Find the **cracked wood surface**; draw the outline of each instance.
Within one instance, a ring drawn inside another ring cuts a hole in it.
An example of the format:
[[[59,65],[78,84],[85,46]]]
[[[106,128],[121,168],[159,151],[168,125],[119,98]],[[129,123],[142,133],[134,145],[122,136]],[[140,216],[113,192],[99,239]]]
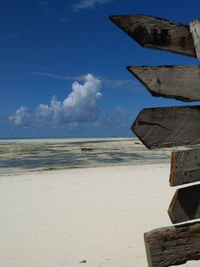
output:
[[[200,61],[200,19],[196,19],[190,22],[190,31],[192,35],[195,47],[196,54],[199,61]]]
[[[182,106],[178,107],[174,107],[154,108],[143,109],[140,113],[135,121],[131,127],[131,129],[136,135],[143,143],[148,149],[167,147],[187,145],[200,144],[200,125],[199,121],[200,115],[200,106]]]
[[[173,152],[172,151],[171,158],[171,163],[170,182],[170,186],[174,186],[195,182],[200,181],[200,149],[193,149],[189,150]]]
[[[179,23],[163,19],[145,15],[116,15],[114,16],[110,16],[111,21],[113,22],[125,32],[142,46],[144,47],[157,49],[169,51],[186,55],[196,57],[196,54],[192,37],[189,26]]]
[[[200,66],[131,66],[126,68],[144,85],[153,96],[160,96],[168,98],[172,98],[186,102],[193,101],[200,101]]]
[[[200,185],[193,185],[195,186],[191,186],[178,189],[177,190],[172,200],[169,208],[168,211],[169,216],[171,220],[174,224],[200,218]]]
[[[153,230],[144,234],[144,236],[148,265],[150,267],[160,267],[160,266],[164,267],[183,264],[190,260],[200,260],[200,223],[190,223],[192,224],[187,224],[169,227],[165,227]]]

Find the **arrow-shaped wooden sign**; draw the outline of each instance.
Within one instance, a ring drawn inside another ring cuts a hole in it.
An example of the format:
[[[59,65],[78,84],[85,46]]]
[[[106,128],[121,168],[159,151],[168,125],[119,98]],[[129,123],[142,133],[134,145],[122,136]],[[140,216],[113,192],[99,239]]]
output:
[[[170,186],[175,186],[184,184],[189,183],[200,181],[200,149],[193,149],[191,150],[186,150],[182,151],[172,152],[171,157],[171,163],[170,182]]]
[[[149,90],[149,92],[154,96],[160,96],[170,98],[172,98],[186,102],[191,101],[200,101],[200,66],[131,66],[126,68]]]
[[[200,260],[200,223],[190,223],[192,224],[187,224],[176,226],[159,228],[146,233],[144,235],[148,265],[150,267],[154,267],[163,266],[163,267],[183,264],[190,260]]]
[[[200,185],[195,185],[193,186],[185,187],[177,190],[173,198],[169,208],[168,211],[169,216],[173,224],[184,222],[186,221],[195,219],[200,218]]]
[[[157,49],[169,51],[186,55],[196,57],[196,54],[192,37],[189,26],[179,23],[163,19],[145,15],[116,15],[114,16],[110,16],[110,19],[118,26],[136,41],[142,46],[144,47]]]
[[[179,107],[150,108],[142,110],[133,124],[131,129],[136,135],[143,143],[148,149],[166,147],[187,145],[200,144],[200,106],[181,106]]]

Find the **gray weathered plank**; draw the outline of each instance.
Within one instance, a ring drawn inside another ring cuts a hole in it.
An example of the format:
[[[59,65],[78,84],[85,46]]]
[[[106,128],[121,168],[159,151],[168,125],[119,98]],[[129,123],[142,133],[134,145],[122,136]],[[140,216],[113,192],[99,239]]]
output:
[[[172,98],[186,102],[191,101],[200,101],[200,66],[131,66],[126,68],[143,84],[153,96],[160,96],[168,98]]]
[[[110,19],[118,26],[136,41],[142,46],[144,47],[157,49],[169,51],[186,55],[196,57],[194,45],[191,33],[188,25],[186,25],[159,18],[154,17],[145,15],[117,15],[113,16],[110,16]]]
[[[145,245],[146,249],[148,264],[149,267],[164,267],[183,264],[190,260],[200,260],[200,223],[190,223],[192,224],[187,224],[176,226],[169,227],[165,227],[153,230],[144,234]]]
[[[189,150],[185,150],[183,151],[172,152],[171,157],[171,163],[170,182],[170,186],[174,186],[195,182],[200,181],[200,149],[193,149]]]
[[[174,224],[200,218],[200,185],[195,185],[191,186],[178,189],[177,190],[172,200],[169,208],[168,211],[169,216],[171,220]]]
[[[143,109],[140,113],[135,121],[131,127],[131,129],[136,135],[143,143],[148,149],[167,147],[198,144],[200,143],[200,106],[181,106],[179,107],[175,107],[153,108]]]
[[[192,34],[193,39],[196,53],[198,59],[200,62],[200,19],[196,19],[190,22],[190,31]]]

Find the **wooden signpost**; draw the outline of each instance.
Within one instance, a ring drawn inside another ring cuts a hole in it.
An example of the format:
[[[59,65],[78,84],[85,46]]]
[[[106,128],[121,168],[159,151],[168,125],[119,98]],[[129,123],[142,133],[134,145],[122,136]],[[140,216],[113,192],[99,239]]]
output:
[[[193,101],[200,101],[200,66],[132,66],[127,68],[148,90],[153,96],[160,96],[168,98],[172,98],[186,102]]]
[[[156,49],[165,50],[190,56],[196,57],[195,49],[193,39],[189,27],[190,26],[175,22],[150,16],[142,15],[121,15],[119,16],[110,16],[110,19],[125,32],[142,46],[148,48],[152,48]]]
[[[173,198],[169,208],[168,211],[169,216],[173,224],[184,222],[186,221],[200,218],[200,186],[199,184],[197,185],[191,186],[178,189],[177,190]]]
[[[200,106],[182,106],[178,107],[152,108],[144,109],[142,110],[133,124],[131,128],[136,135],[144,144],[148,149],[157,148],[177,146],[199,144],[200,142]]]
[[[188,145],[200,144],[200,106],[187,106],[156,108],[147,108],[142,110],[131,127],[131,129],[144,144],[149,149]],[[167,20],[144,15],[122,15],[118,16],[110,16],[110,19],[143,47],[151,48],[169,51],[195,57],[200,61],[200,20],[194,20],[190,22],[190,26]],[[190,260],[200,260],[200,222],[177,225],[156,229],[144,234],[147,257],[149,267],[163,267],[182,264]],[[200,100],[200,65],[195,66],[132,66],[127,68],[148,90],[154,96],[159,96],[176,99],[186,102]],[[168,213],[173,224],[181,223],[200,218],[200,184],[178,188],[169,206]],[[200,148],[194,149],[172,152],[171,159],[170,186],[174,186],[186,184],[194,182],[200,182]]]
[[[144,237],[147,255],[148,263],[149,267],[157,267],[161,266],[162,267],[174,265],[179,265],[184,263],[190,260],[199,260],[200,256],[200,223],[193,224],[192,223],[188,224],[182,225],[160,228],[154,230],[144,234]]]
[[[200,149],[193,149],[189,150],[173,152],[172,151],[171,158],[171,163],[170,182],[170,186],[174,186],[191,183],[200,181]]]

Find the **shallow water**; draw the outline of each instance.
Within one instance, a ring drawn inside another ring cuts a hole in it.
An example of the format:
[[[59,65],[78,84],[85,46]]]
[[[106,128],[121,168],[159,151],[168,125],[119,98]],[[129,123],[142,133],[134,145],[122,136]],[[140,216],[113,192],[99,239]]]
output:
[[[107,166],[116,165],[135,165],[142,164],[165,163],[170,162],[171,149],[148,150],[137,138],[103,138],[101,139],[37,139],[15,140],[0,140],[0,175],[5,174],[19,173],[33,171],[74,168]]]

